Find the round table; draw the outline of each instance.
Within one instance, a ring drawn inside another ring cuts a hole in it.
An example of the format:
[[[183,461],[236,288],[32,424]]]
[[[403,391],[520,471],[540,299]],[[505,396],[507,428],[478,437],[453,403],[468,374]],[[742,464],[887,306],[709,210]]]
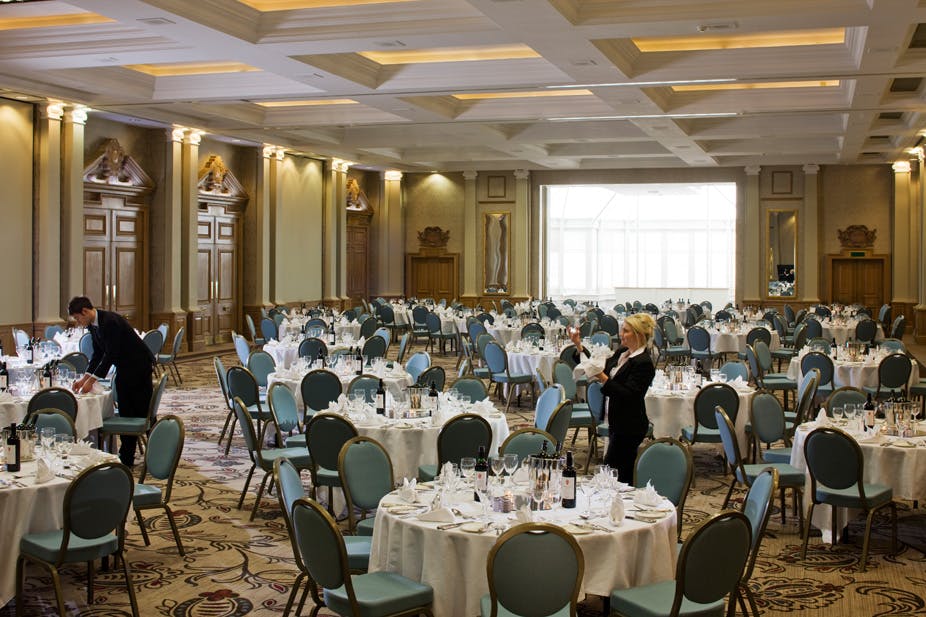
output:
[[[729,332],[723,331],[719,331],[713,328],[708,330],[711,338],[711,350],[716,353],[738,353],[745,352],[746,348],[746,337],[752,326],[745,328],[740,328]],[[771,343],[768,349],[773,350],[780,348],[780,338],[777,332],[771,330]]]
[[[509,373],[514,374],[528,374],[535,378],[538,370],[547,383],[552,383],[553,367],[555,363],[559,358],[559,352],[555,350],[547,349],[540,351],[536,347],[534,351],[507,351]]]
[[[433,613],[435,617],[471,617],[480,613],[480,600],[488,591],[486,572],[486,557],[498,538],[495,532],[469,533],[460,527],[441,531],[436,523],[419,521],[415,515],[391,513],[389,505],[401,503],[396,492],[383,498],[376,515],[369,567],[369,571],[392,571],[430,585],[434,590]],[[626,588],[673,579],[676,560],[676,512],[673,508],[664,518],[654,523],[626,520],[617,528],[605,519],[594,519],[594,523],[607,531],[594,530],[575,537],[584,555],[585,567],[579,598],[584,593],[608,596],[614,588]],[[578,514],[584,511],[584,499],[580,494],[578,508],[569,510],[559,508],[541,513],[535,520],[562,524],[581,521]],[[514,525],[513,514],[492,513],[492,520]],[[434,492],[420,491],[418,500],[428,504]],[[464,500],[472,500],[471,491],[460,493]]]
[[[87,437],[90,431],[101,428],[103,424],[103,419],[113,416],[114,410],[111,390],[105,390],[101,393],[96,394],[90,393],[77,395],[78,409],[75,425],[78,439],[83,439]],[[7,427],[12,423],[20,423],[27,415],[29,398],[15,397],[3,398],[6,400],[0,400],[0,427]]]
[[[376,376],[382,378],[386,389],[396,400],[405,400],[407,388],[415,383],[413,378],[398,363],[391,369],[377,369],[367,366],[363,374]],[[302,396],[300,387],[302,379],[310,371],[299,362],[294,368],[284,368],[268,374],[268,391],[276,381],[286,384],[294,394],[299,406],[303,406]],[[340,380],[345,391],[350,382],[357,377],[356,372],[340,370],[340,365],[333,370]]]
[[[847,341],[854,340],[856,328],[858,320],[851,320],[839,323],[828,320],[821,321],[822,331],[822,337],[831,341],[835,339],[838,346],[844,345]],[[881,324],[877,324],[876,342],[885,338]]]
[[[646,413],[653,426],[653,434],[655,438],[668,437],[679,438],[683,427],[694,425],[694,401],[699,390],[695,388],[673,391],[652,387],[648,390],[645,400]],[[749,442],[745,427],[749,424],[752,400],[756,391],[750,386],[738,387],[734,386],[737,391],[740,403],[734,427],[741,453],[746,457]]]
[[[880,361],[884,356],[878,352],[870,355],[865,359],[856,362],[839,359],[834,362],[833,389],[844,386],[851,386],[857,388],[877,388],[879,383],[878,374],[878,366]],[[800,380],[803,376],[800,363],[804,353],[791,359],[787,374],[790,379]],[[915,385],[919,379],[919,372],[918,363],[914,360],[908,383],[908,387]]]

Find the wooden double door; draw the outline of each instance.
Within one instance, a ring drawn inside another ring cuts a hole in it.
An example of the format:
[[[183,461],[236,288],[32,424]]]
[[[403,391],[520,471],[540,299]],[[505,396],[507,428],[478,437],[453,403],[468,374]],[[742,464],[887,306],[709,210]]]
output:
[[[459,254],[453,253],[447,253],[436,255],[420,254],[406,254],[406,286],[405,293],[407,297],[430,298],[438,299],[445,298],[449,301],[459,296]]]
[[[856,257],[829,255],[826,259],[829,283],[829,302],[849,305],[857,303],[869,308],[875,315],[882,304],[889,301],[891,294],[891,271],[889,258],[884,255]]]
[[[197,275],[198,302],[201,314],[201,332],[195,334],[207,345],[219,344],[231,342],[231,333],[238,328],[238,316],[240,312],[239,273],[239,222],[236,216],[200,213],[198,220]]]
[[[126,206],[109,208],[100,205],[84,204],[84,245],[83,249],[84,273],[83,290],[96,307],[122,314],[136,329],[145,329],[147,325],[146,273],[147,213],[145,209]]]

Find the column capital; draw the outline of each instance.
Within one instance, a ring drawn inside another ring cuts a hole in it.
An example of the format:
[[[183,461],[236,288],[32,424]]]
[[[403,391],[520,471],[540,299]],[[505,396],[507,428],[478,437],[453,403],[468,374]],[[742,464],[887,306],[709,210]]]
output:
[[[182,143],[185,133],[188,129],[184,127],[175,126],[164,130],[168,142],[178,143]]]
[[[761,167],[757,165],[745,166],[745,173],[749,176],[758,176],[761,170]]]
[[[63,118],[65,122],[76,124],[85,125],[88,117],[86,107],[81,105],[77,105],[71,106],[64,112]]]
[[[186,145],[191,145],[198,146],[201,142],[202,136],[204,133],[203,131],[195,129],[185,129],[183,137],[183,143]]]
[[[464,180],[471,181],[476,180],[478,175],[477,171],[473,170],[463,170],[463,176]]]
[[[284,160],[285,152],[285,148],[269,144],[264,144],[262,148],[262,157],[268,159],[274,159],[278,161]]]
[[[396,170],[388,170],[384,172],[384,179],[387,181],[400,181],[403,176],[403,172]]]
[[[523,169],[518,169],[513,172],[516,180],[528,180],[530,177],[530,171]]]
[[[909,161],[897,161],[893,163],[892,168],[895,174],[911,173],[911,165]]]
[[[40,116],[42,119],[57,120],[61,120],[64,114],[64,103],[57,101],[51,101],[47,104],[39,107],[40,111]]]
[[[803,172],[807,175],[817,175],[819,171],[820,166],[816,164],[805,164],[802,168]]]
[[[353,162],[336,158],[332,158],[331,161],[331,169],[337,172],[346,173],[349,169],[352,166]]]

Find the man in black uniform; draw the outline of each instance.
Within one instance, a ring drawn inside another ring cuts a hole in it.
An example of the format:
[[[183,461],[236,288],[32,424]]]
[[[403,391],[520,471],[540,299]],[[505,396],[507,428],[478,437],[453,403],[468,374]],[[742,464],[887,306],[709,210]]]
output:
[[[113,312],[95,309],[88,297],[78,296],[69,301],[68,314],[79,325],[88,329],[91,335],[93,344],[93,356],[90,360],[86,373],[75,381],[71,388],[76,392],[89,392],[97,379],[104,378],[112,366],[116,366],[115,388],[119,406],[119,415],[126,417],[143,417],[147,415],[153,390],[152,375],[155,360],[151,352],[125,318]],[[121,437],[119,456],[122,463],[130,467],[134,464],[137,437],[126,435]]]

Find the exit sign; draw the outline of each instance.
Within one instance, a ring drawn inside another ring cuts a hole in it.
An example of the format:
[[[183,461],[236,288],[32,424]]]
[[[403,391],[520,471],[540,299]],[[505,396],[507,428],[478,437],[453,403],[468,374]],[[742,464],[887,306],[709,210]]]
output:
[[[852,251],[848,254],[852,257],[864,257],[866,256],[866,252],[864,251]]]

